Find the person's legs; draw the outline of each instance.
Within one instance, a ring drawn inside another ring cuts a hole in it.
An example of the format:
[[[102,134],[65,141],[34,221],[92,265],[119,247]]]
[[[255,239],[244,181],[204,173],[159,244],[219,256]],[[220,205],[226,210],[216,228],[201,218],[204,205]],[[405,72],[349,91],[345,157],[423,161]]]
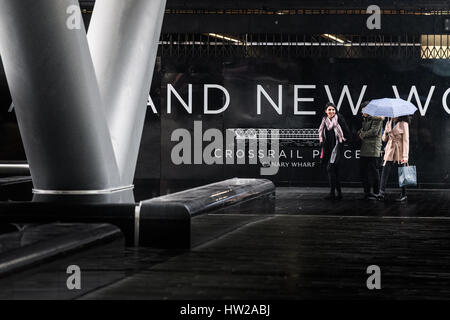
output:
[[[340,200],[341,200],[343,196],[342,195],[341,183],[340,176],[340,171],[339,166],[338,164],[334,164],[336,187],[337,195],[337,199]]]
[[[380,159],[379,157],[375,157],[374,159],[373,157],[373,161],[374,171],[373,169],[374,177],[373,183],[372,185],[374,194],[378,194],[379,193],[380,185],[380,172],[379,168],[380,164]]]
[[[362,181],[364,193],[367,197],[370,193],[370,189],[369,176],[368,167],[370,158],[366,157],[361,157],[360,160],[360,173]]]
[[[336,178],[335,165],[330,163],[328,163],[327,167],[327,171],[330,188],[330,194],[325,198],[328,199],[333,199],[335,198],[336,182]]]
[[[388,161],[387,161],[385,165],[384,164],[381,177],[380,190],[380,194],[379,192],[380,197],[384,197],[387,183],[389,176],[393,163],[394,162]]]
[[[373,188],[373,193],[378,195],[379,191],[380,179],[379,175],[378,166],[378,161],[377,163],[378,158],[374,157],[369,157],[368,160],[367,168],[368,174],[369,194],[370,192],[370,186],[374,187]]]

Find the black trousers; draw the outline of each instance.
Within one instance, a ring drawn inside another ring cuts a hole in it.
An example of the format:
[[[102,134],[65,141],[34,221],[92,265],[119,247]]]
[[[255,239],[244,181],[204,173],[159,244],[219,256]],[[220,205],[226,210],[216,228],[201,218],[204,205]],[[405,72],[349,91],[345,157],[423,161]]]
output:
[[[341,194],[341,186],[340,175],[339,164],[333,163],[335,164],[328,163],[327,166],[327,170],[328,178],[331,190],[331,193],[334,193],[336,191]]]
[[[385,193],[386,187],[389,177],[390,173],[393,168],[397,171],[399,166],[403,167],[406,164],[399,164],[395,162],[389,161],[387,161],[385,166],[383,168],[381,178],[381,185],[380,189],[381,193]],[[402,187],[402,195],[406,195],[406,187]]]
[[[369,194],[371,190],[371,186],[373,189],[373,194],[379,194],[380,181],[379,162],[379,157],[360,157],[360,170],[364,191],[365,194]]]

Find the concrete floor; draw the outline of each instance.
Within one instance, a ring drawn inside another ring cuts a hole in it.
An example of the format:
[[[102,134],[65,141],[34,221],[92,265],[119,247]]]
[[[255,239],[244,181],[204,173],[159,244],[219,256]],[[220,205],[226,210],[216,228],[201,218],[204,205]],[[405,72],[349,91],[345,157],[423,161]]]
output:
[[[259,211],[258,206],[220,211],[196,217],[192,220],[193,248],[189,251],[176,251],[149,249],[123,248],[123,241],[119,240],[110,244],[78,253],[5,278],[0,279],[0,299],[38,298],[43,299],[207,299],[407,299],[450,299],[450,190],[411,191],[408,202],[402,205],[394,202],[365,202],[358,189],[346,189],[343,201],[325,201],[326,189],[277,188],[274,211]],[[82,291],[69,291],[66,287],[66,267],[72,264],[79,265],[82,271]],[[368,290],[366,268],[371,265],[378,265],[381,269],[381,290]]]

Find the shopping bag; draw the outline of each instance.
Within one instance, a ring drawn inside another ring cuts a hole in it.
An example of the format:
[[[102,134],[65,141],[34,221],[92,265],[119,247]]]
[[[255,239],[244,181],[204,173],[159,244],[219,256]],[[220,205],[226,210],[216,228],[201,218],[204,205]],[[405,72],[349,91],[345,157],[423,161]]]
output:
[[[412,186],[417,186],[417,179],[416,166],[406,166],[402,167],[398,167],[399,186],[401,187]]]

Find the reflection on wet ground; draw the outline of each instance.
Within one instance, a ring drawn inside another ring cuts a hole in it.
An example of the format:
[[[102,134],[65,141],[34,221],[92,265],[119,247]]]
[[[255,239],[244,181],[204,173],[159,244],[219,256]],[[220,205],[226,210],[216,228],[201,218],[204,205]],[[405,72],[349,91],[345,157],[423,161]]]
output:
[[[406,203],[398,203],[395,200],[399,192],[395,189],[387,189],[387,201],[378,201],[364,200],[361,190],[352,188],[344,189],[344,199],[340,201],[328,201],[323,199],[326,191],[324,188],[277,188],[276,203],[276,214],[328,215],[395,216],[450,216],[450,190],[409,190],[408,199]]]
[[[400,204],[394,202],[395,190],[390,190],[391,200],[384,202],[364,201],[359,189],[345,189],[343,201],[325,201],[326,188],[277,188],[275,200],[272,204],[251,202],[192,218],[192,249],[185,251],[132,248],[124,248],[121,240],[74,254],[13,275],[0,279],[0,299],[20,299],[29,298],[52,299],[297,299],[373,298],[380,299],[450,298],[450,241],[449,190],[410,190],[408,203]],[[82,271],[82,291],[73,292],[66,289],[66,267],[73,264],[79,265]],[[369,291],[366,286],[367,275],[366,270],[369,265],[379,265],[382,273],[382,291]]]

